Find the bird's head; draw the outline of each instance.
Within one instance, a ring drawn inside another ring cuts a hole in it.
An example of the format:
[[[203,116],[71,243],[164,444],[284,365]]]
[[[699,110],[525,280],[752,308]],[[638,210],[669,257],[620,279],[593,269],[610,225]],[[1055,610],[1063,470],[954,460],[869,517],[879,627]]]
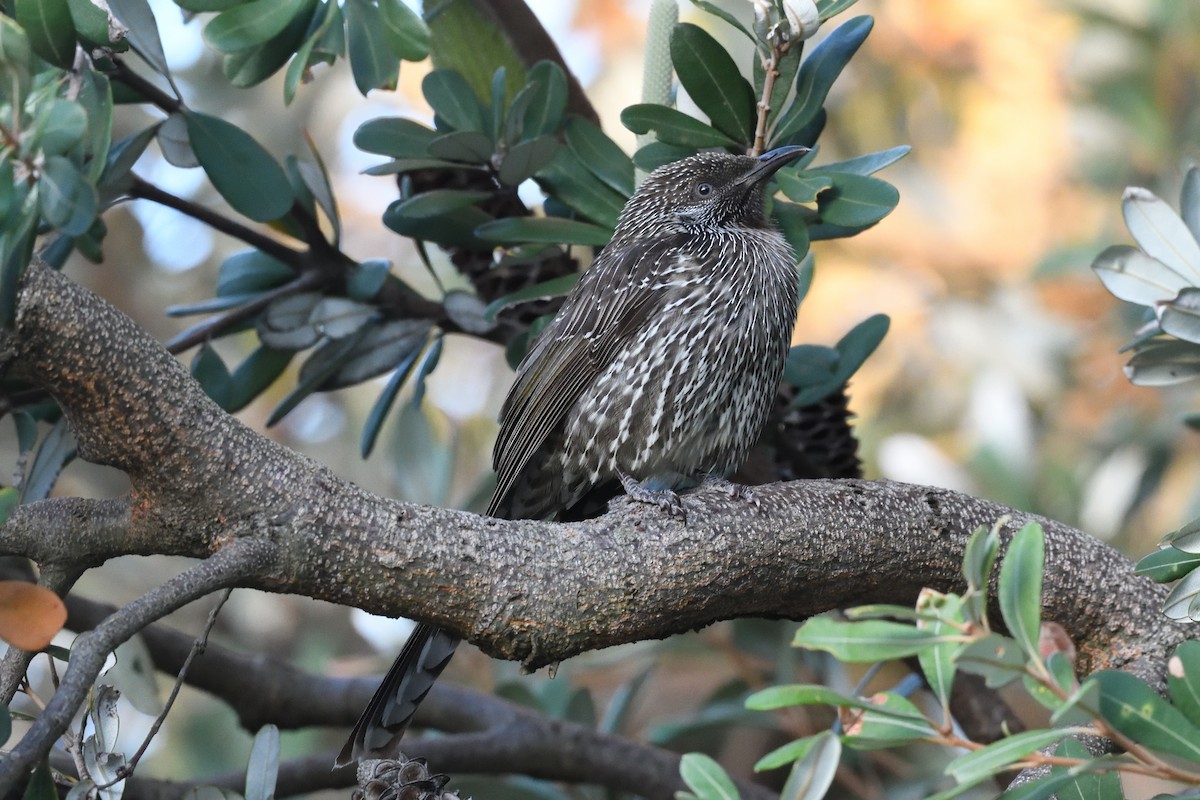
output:
[[[758,157],[715,152],[697,154],[658,168],[646,178],[626,205],[613,239],[631,238],[702,227],[758,227],[765,224],[763,208],[763,185],[782,167],[793,162],[809,151],[806,147],[789,146],[777,148]]]

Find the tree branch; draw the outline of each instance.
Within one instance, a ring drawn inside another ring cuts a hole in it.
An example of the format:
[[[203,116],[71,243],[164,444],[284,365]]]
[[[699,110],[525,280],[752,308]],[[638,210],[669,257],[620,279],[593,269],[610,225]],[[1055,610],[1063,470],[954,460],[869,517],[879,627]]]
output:
[[[450,736],[405,740],[407,756],[426,758],[440,770],[456,774],[512,773],[575,783],[594,783],[647,796],[669,796],[682,787],[679,778],[678,754],[566,721],[553,719],[494,696],[441,681],[417,711],[417,725],[453,732]],[[190,667],[184,682],[216,696],[237,713],[242,727],[252,732],[269,723],[284,729],[352,724],[377,686],[380,675],[349,679],[315,675],[276,659],[242,654],[211,642]],[[333,752],[282,765],[277,796],[352,786],[355,782],[354,769],[332,770]],[[157,670],[176,675],[194,645],[191,637],[158,623],[140,632]],[[104,619],[112,609],[106,605],[71,596],[67,601],[70,614],[66,625],[73,630],[86,630]],[[132,780],[131,798],[176,798],[194,784]],[[743,798],[769,798],[775,795],[750,781],[740,781]],[[241,773],[195,782],[238,788],[245,782]]]
[[[737,616],[804,618],[826,610],[863,602],[914,602],[920,588],[961,589],[959,570],[965,540],[974,529],[1010,514],[1009,531],[1037,518],[1047,531],[1046,617],[1062,624],[1079,647],[1082,670],[1128,665],[1155,684],[1161,683],[1166,655],[1190,630],[1160,617],[1163,589],[1134,574],[1129,562],[1109,547],[1068,526],[954,492],[886,482],[801,481],[758,488],[756,507],[715,492],[690,494],[688,526],[645,507],[620,502],[604,517],[575,524],[491,520],[464,512],[414,506],[375,496],[247,429],[212,403],[179,363],[127,318],[86,290],[46,267],[32,266],[24,279],[16,331],[0,338],[10,372],[54,393],[70,419],[83,457],[124,469],[132,480],[130,534],[142,542],[154,535],[163,551],[204,557],[232,533],[258,535],[278,544],[282,561],[276,574],[255,576],[242,584],[427,620],[465,636],[487,652],[535,668],[599,647],[666,636]]]
[[[83,704],[109,652],[153,621],[210,592],[237,584],[249,575],[267,573],[274,558],[274,546],[262,539],[246,538],[232,541],[210,558],[197,564],[119,610],[94,629],[80,636],[73,645],[69,666],[56,692],[23,738],[0,762],[0,794],[7,795],[10,790],[49,750],[66,729],[76,712]]]

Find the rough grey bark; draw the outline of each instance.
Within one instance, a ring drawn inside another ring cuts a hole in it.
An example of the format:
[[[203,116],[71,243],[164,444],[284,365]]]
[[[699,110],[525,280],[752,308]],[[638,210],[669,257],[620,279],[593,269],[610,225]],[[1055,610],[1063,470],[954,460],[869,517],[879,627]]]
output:
[[[102,501],[59,499],[22,506],[0,530],[0,553],[28,556],[52,572],[79,570],[120,554],[166,553],[206,559],[231,548],[244,554],[208,582],[298,594],[434,623],[470,640],[488,653],[536,668],[592,649],[687,631],[723,619],[744,616],[803,618],[826,610],[872,602],[911,603],[925,585],[944,591],[960,589],[959,565],[966,539],[973,530],[1008,514],[1010,532],[1034,516],[950,491],[887,482],[800,481],[757,488],[757,506],[712,491],[686,497],[687,526],[655,510],[619,502],[603,518],[572,524],[494,520],[463,512],[411,505],[373,495],[245,427],[209,401],[181,364],[131,321],[102,300],[52,270],[34,264],[22,283],[16,329],[0,336],[0,364],[11,374],[53,393],[68,415],[83,458],[123,469],[132,481],[128,496]],[[1188,633],[1159,614],[1164,589],[1134,575],[1129,561],[1081,531],[1041,518],[1047,533],[1044,615],[1064,626],[1079,648],[1081,672],[1121,666],[1161,685],[1168,653]],[[39,741],[54,740],[60,717],[44,722]],[[22,762],[11,756],[0,769],[0,786]],[[0,695],[10,697],[14,686],[7,680]]]

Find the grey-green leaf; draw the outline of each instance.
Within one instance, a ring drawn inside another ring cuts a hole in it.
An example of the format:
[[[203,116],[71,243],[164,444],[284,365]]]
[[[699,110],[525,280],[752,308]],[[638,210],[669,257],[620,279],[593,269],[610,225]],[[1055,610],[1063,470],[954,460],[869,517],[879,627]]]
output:
[[[371,89],[393,90],[397,85],[400,58],[392,51],[379,7],[366,0],[346,0],[344,10],[348,40],[349,58],[356,87],[365,97]]]
[[[1125,192],[1122,203],[1124,217],[1131,234],[1146,254],[1157,259],[1182,275],[1186,275],[1195,283],[1200,283],[1200,245],[1179,215],[1165,202],[1148,190],[1137,187],[1128,187]]]
[[[700,800],[737,800],[739,795],[733,782],[719,764],[710,757],[701,753],[688,753],[680,759],[680,774],[684,781]]]
[[[1092,263],[1092,267],[1108,291],[1118,298],[1141,305],[1153,307],[1156,303],[1174,298],[1182,290],[1193,285],[1193,281],[1160,261],[1129,245],[1113,245],[1101,252]]]
[[[873,19],[869,16],[861,16],[850,20],[833,31],[815,48],[803,62],[797,75],[795,96],[791,104],[776,123],[776,129],[772,135],[771,147],[792,143],[793,138],[818,119],[829,91],[836,79],[869,34],[873,26]]]

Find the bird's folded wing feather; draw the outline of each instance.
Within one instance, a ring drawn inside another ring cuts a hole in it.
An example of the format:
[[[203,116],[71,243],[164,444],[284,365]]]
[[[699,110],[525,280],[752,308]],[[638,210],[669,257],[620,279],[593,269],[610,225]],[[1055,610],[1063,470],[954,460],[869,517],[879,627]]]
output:
[[[551,324],[543,332],[518,369],[517,377],[501,412],[500,427],[492,463],[497,473],[497,485],[488,514],[501,507],[525,466],[564,418],[583,392],[602,373],[617,352],[668,297],[652,285],[663,261],[676,248],[668,238],[601,253],[601,258],[615,263],[595,263]]]

